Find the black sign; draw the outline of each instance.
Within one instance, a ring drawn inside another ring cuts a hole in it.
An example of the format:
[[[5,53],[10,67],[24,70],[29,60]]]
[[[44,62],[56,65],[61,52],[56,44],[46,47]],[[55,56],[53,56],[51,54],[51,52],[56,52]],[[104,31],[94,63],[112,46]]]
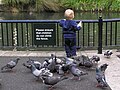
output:
[[[37,45],[55,45],[56,43],[56,24],[52,23],[38,23],[40,24],[36,23],[38,24],[34,24],[34,44]]]

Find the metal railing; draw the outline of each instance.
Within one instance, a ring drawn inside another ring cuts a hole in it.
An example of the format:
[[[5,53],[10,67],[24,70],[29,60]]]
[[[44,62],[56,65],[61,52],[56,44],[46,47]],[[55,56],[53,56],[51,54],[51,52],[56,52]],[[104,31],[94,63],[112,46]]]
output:
[[[64,45],[63,40],[62,31],[60,26],[59,28],[59,20],[0,20],[0,48],[3,49],[15,49],[26,50],[27,47],[27,50],[37,50],[41,49],[46,50],[48,47],[50,50],[54,50],[54,48],[63,48]],[[81,46],[83,50],[84,49],[98,49],[98,53],[101,54],[103,48],[112,48],[120,47],[120,29],[119,31],[120,25],[120,19],[102,19],[102,17],[101,17],[97,20],[82,20],[83,24],[82,30],[76,32],[77,34],[77,46]],[[35,42],[34,26],[34,24],[42,24],[40,23],[45,24],[50,23],[54,23],[56,28],[55,29],[55,44],[53,45],[36,45]],[[76,22],[79,22],[79,20],[76,20]]]

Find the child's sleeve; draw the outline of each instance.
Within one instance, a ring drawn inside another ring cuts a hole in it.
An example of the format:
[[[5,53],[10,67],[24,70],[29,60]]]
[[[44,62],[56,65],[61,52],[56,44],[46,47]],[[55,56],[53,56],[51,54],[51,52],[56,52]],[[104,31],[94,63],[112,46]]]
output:
[[[74,29],[79,30],[81,29],[81,26],[74,21],[73,20],[72,25],[74,28]]]
[[[63,22],[64,24],[65,19],[61,20],[60,20],[59,24],[62,28],[63,26]]]

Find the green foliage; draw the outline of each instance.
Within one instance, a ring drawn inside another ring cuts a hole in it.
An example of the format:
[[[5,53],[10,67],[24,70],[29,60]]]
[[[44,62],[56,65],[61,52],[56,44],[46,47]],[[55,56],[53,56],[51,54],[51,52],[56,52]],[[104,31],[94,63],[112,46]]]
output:
[[[120,11],[120,0],[116,0],[112,3],[111,10]]]
[[[36,7],[37,11],[47,11],[58,12],[60,9],[60,3],[58,4],[59,1],[57,0],[36,0]]]
[[[7,5],[12,6],[10,7],[15,7],[25,4],[29,4],[30,0],[3,0],[1,1]]]
[[[102,10],[107,11],[111,10],[114,11],[119,11],[120,9],[120,0],[2,0],[2,2],[9,6],[14,7],[19,7],[19,8],[23,7],[27,5],[28,7],[32,7],[33,9],[33,6],[36,11],[54,11],[56,12],[60,10],[61,8],[61,7],[65,9],[67,8],[71,8],[78,11],[80,10],[83,11],[104,11]]]
[[[8,5],[14,6],[18,4],[18,1],[14,0],[3,0],[2,2]]]
[[[63,0],[62,1],[62,5],[63,3],[64,7],[69,8],[69,7],[75,9],[75,10],[90,11],[95,11],[95,10],[99,11],[106,10],[104,11],[115,10],[117,9],[118,11],[120,8],[120,0],[65,0],[67,1]]]

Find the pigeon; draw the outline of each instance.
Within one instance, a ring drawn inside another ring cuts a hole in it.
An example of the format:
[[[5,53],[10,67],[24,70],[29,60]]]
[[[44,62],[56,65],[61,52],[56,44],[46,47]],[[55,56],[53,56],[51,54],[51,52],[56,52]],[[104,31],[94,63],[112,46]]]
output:
[[[50,63],[48,59],[45,59],[43,63],[42,62],[42,66],[43,68],[47,68],[47,67]]]
[[[93,62],[99,63],[98,62],[100,61],[100,57],[96,55],[93,55],[92,58],[89,59]]]
[[[60,82],[66,79],[68,79],[68,77],[64,76],[51,76],[53,77],[45,76],[43,74],[42,79],[44,84],[46,85],[50,85],[50,86],[49,90],[51,90],[54,86],[55,85]]]
[[[43,68],[39,70],[36,68],[34,64],[31,64],[31,71],[34,76],[38,78],[38,81],[40,79],[42,75],[46,75],[51,77],[52,75],[53,77],[53,73],[49,72],[51,71],[46,68]]]
[[[53,76],[53,72],[52,74],[49,69],[45,68],[41,68],[43,69],[39,69],[43,72],[39,75],[42,77],[43,76],[47,76],[52,77]]]
[[[79,79],[77,80],[80,80],[80,76],[87,75],[89,74],[86,72],[84,72],[77,68],[75,64],[75,66],[73,65],[72,64],[69,68],[71,73],[74,75],[72,79],[76,77]]]
[[[47,68],[51,71],[49,72],[53,72],[51,73],[56,72],[56,59],[57,61],[56,57],[56,55],[54,59],[53,57],[50,63],[51,64],[48,64]]]
[[[107,68],[108,64],[105,64],[101,65],[101,66],[96,68],[96,79],[98,83],[96,86],[99,87],[107,87],[108,85],[106,81],[105,75],[105,71]]]
[[[2,84],[2,79],[0,79],[0,87]]]
[[[60,69],[59,67],[60,71],[60,72],[64,72],[64,75],[68,73],[69,73],[69,67],[73,65],[75,66],[79,66],[78,65],[74,59],[66,57],[64,57],[65,61],[65,63],[61,65]]]
[[[30,60],[26,61],[26,63],[23,63],[23,67],[24,66],[29,69],[31,70],[31,64],[35,64],[34,65],[39,71],[42,67],[42,64],[38,61],[32,59],[28,59]]]
[[[16,58],[18,59],[12,60],[0,69],[2,70],[0,71],[8,70],[12,70],[17,64],[20,59],[21,58]]]
[[[79,66],[83,66],[89,68],[90,68],[94,65],[93,64],[89,57],[84,55],[80,55],[82,56],[79,56],[78,62],[79,60]]]
[[[60,70],[62,65],[64,62],[64,61],[56,57],[55,55],[51,54],[51,57],[49,59],[45,59],[43,63],[42,62],[42,67],[47,68],[51,71],[49,72],[55,73],[56,71],[59,75],[62,71],[63,70]]]
[[[93,55],[90,59],[88,56],[82,55],[79,57],[79,66],[84,66],[88,68],[91,68],[96,67],[96,66],[100,60],[100,57],[96,55]]]
[[[64,75],[67,71],[68,69],[69,68],[65,69],[66,68],[63,63],[61,66],[61,64],[57,64],[55,68],[57,73],[60,75]]]
[[[29,58],[30,59],[26,62],[29,64],[34,64],[37,69],[40,70],[42,68],[42,64],[40,62]]]
[[[50,63],[55,59],[56,59],[56,64],[63,64],[64,63],[62,59],[58,58],[57,57],[56,55],[52,54],[51,53],[51,58],[50,56],[49,60],[47,60],[49,64]]]
[[[79,78],[77,79],[80,80],[80,76],[87,75],[89,73],[84,72],[77,68],[78,64],[75,60],[70,58],[64,57],[66,62],[66,63],[63,68],[64,71],[64,67],[67,71],[67,69],[73,74],[73,78],[75,77]]]
[[[77,63],[74,59],[66,57],[64,57],[65,61],[65,63],[66,65],[77,64]]]
[[[95,69],[98,64],[99,60],[100,62],[100,57],[96,55],[93,55],[90,59],[90,60],[93,64],[91,68],[91,69]]]
[[[106,50],[104,53],[104,57],[109,58],[110,58],[113,53],[112,50]]]
[[[32,74],[39,79],[40,73],[43,73],[41,71],[36,68],[34,64],[31,64],[31,68],[30,66]]]

